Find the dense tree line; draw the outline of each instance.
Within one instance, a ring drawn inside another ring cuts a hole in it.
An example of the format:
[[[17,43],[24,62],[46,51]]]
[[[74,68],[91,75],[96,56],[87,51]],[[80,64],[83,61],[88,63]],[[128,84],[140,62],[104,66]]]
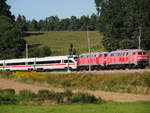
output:
[[[18,58],[24,57],[25,55],[25,46],[27,42],[23,39],[24,31],[26,31],[27,30],[25,22],[25,17],[17,18],[17,21],[15,21],[15,19],[14,15],[12,15],[10,11],[10,6],[5,2],[8,0],[0,0],[0,59]],[[40,47],[42,48],[35,47],[33,51],[33,49],[32,47],[30,51],[29,49],[29,56],[32,57],[47,56],[51,54],[51,52],[48,47]],[[37,51],[34,51],[35,49]]]
[[[150,0],[95,0],[96,6],[97,6],[97,10],[99,15],[98,26],[99,31],[103,33],[103,43],[105,47],[107,50],[122,49],[127,49],[138,48],[138,41],[139,33],[139,29],[141,29],[141,48],[146,50],[150,49]]]
[[[92,16],[82,16],[79,18],[78,18],[75,16],[71,16],[70,18],[60,19],[60,18],[56,16],[52,16],[45,18],[47,19],[37,21],[37,20],[34,19],[31,21],[26,20],[25,16],[23,16],[19,15],[16,20],[17,25],[23,30],[26,31],[57,31],[72,30],[76,30],[74,31],[81,30],[86,30],[88,25],[90,25],[90,30],[96,30],[97,15],[95,14],[90,15]]]
[[[6,0],[0,0],[0,58],[2,59],[13,58],[17,58],[21,56],[22,56],[24,49],[25,48],[18,45],[23,45],[27,42],[25,40],[21,38],[22,34],[20,30],[21,29],[18,29],[15,25],[14,15],[12,15],[10,11],[10,7],[6,2]]]

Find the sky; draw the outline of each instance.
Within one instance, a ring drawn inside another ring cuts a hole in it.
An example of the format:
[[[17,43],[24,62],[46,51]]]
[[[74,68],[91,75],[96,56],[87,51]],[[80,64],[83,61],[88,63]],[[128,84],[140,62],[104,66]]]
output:
[[[76,16],[79,17],[85,15],[85,16],[90,15],[93,13],[96,13],[96,9],[95,5],[94,0],[7,0],[7,2],[11,7],[11,9],[10,9],[12,13],[13,14],[17,17],[19,14],[24,15],[27,19],[28,20],[37,19],[35,20],[45,19],[46,17],[53,16],[57,16],[62,19],[63,18],[68,18],[72,16]]]

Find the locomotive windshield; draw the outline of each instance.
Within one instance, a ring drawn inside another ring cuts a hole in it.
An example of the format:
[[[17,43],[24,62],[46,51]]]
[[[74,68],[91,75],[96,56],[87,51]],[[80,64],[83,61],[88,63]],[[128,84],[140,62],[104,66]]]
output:
[[[138,55],[146,55],[146,52],[142,51],[138,52]]]

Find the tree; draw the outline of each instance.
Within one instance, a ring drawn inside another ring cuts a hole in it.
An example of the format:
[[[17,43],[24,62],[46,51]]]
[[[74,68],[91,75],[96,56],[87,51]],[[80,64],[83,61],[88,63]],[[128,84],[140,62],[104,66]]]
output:
[[[10,9],[11,7],[5,2],[8,0],[0,0],[0,17],[2,15],[7,17],[11,19],[13,21],[14,21],[14,17],[15,19],[14,15],[11,14]]]
[[[18,16],[15,23],[18,29],[19,28],[22,32],[27,31],[27,21],[25,17],[25,16],[18,15]]]
[[[27,42],[22,38],[21,37],[22,33],[20,29],[16,28],[15,23],[14,25],[14,20],[13,16],[14,17],[11,13],[9,9],[11,8],[9,7],[11,6],[7,5],[6,0],[0,0],[0,52],[1,50],[0,55],[0,59],[15,58],[17,58],[22,57],[22,53],[23,53],[25,47],[21,47],[21,45],[23,45]]]
[[[150,1],[148,0],[103,0],[95,0],[95,1],[98,11],[100,11],[99,15],[99,19],[97,25],[100,32],[103,33],[103,37],[102,41],[105,48],[110,51],[110,50],[117,49],[127,49],[125,48],[131,49],[138,48],[138,41],[139,31],[139,27],[142,27],[142,44],[141,42],[142,49],[150,49],[150,39],[148,38],[150,35],[150,17],[149,19],[150,11],[149,13],[150,5]]]
[[[43,46],[40,51],[40,57],[50,56],[52,52],[51,51],[47,46]]]
[[[20,37],[21,32],[19,32],[21,31],[15,28],[10,29],[12,30],[6,31],[5,32],[0,38],[1,42],[0,40],[0,50],[1,48],[0,52],[1,50],[0,55],[0,59],[16,58],[22,57],[23,53],[23,52],[25,49],[26,48],[22,46],[25,45],[26,41]]]
[[[38,23],[34,18],[32,21],[28,23],[28,27],[30,31],[39,31],[40,29]]]
[[[71,42],[69,49],[69,55],[75,55],[76,53],[76,49],[74,48],[72,43]]]

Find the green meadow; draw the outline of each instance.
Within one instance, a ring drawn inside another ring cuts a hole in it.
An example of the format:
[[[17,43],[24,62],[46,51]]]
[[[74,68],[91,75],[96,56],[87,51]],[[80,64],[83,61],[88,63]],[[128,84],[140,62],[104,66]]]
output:
[[[50,31],[48,32],[28,32],[33,35],[30,35],[25,37],[25,38],[29,44],[40,44],[44,46],[48,46],[53,51],[53,55],[63,55],[68,53],[68,49],[71,43],[73,44],[73,45],[76,49],[78,53],[88,52],[87,36],[87,32],[85,31]],[[91,48],[92,51],[104,51],[104,48],[101,42],[102,37],[98,31],[90,31],[88,32],[90,40]]]
[[[150,113],[150,102],[137,102],[135,103],[117,103],[99,104],[82,104],[62,105],[29,105],[4,105],[0,106],[0,113]]]

